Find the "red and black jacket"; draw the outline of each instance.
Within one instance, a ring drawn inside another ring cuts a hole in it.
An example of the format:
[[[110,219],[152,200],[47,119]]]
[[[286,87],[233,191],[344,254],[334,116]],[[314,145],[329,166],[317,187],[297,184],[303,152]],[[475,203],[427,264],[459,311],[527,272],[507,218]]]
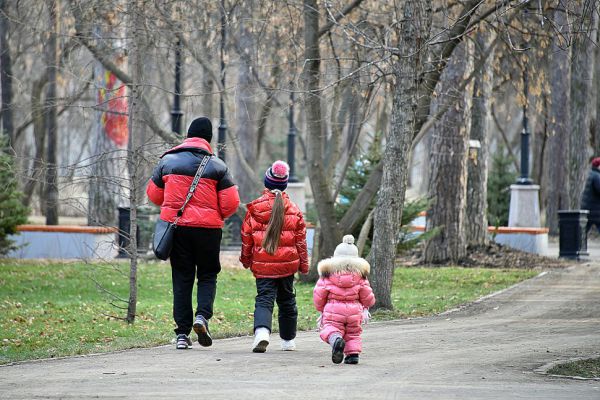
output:
[[[160,218],[166,221],[173,222],[179,210],[183,204],[198,168],[204,156],[213,154],[208,142],[201,138],[193,137],[185,139],[182,144],[171,149],[163,154],[148,183],[146,192],[150,200],[161,207]],[[235,213],[239,205],[239,194],[227,167],[223,161],[212,156],[204,171],[193,196],[188,203],[181,217],[178,221],[178,225],[184,226],[208,228],[223,228],[224,220]]]

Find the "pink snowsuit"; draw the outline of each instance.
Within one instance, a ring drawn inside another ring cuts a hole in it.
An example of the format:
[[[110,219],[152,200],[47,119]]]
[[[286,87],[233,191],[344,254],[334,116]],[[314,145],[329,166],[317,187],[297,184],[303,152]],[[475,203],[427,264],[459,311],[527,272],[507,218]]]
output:
[[[362,329],[361,325],[363,309],[373,306],[375,302],[375,298],[369,283],[366,278],[371,268],[366,260],[356,257],[333,257],[320,262],[318,266],[320,278],[314,289],[313,298],[316,309],[323,314],[320,327],[320,336],[323,341],[328,342],[329,336],[333,333],[340,333],[346,343],[344,354],[360,354],[362,349],[361,338]]]

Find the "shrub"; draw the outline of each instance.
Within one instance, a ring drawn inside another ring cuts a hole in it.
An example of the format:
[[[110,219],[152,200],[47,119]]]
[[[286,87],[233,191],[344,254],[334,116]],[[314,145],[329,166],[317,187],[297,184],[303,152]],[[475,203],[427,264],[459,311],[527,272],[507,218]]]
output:
[[[516,182],[517,173],[514,170],[512,161],[503,146],[499,146],[496,152],[493,153],[492,162],[487,186],[488,202],[488,220],[490,225],[499,226],[508,226],[510,198],[510,185]]]
[[[5,255],[11,250],[15,248],[13,241],[8,236],[15,234],[17,225],[24,224],[27,220],[28,210],[22,203],[22,194],[18,189],[17,180],[14,165],[14,158],[9,152],[6,139],[0,137],[0,256]]]

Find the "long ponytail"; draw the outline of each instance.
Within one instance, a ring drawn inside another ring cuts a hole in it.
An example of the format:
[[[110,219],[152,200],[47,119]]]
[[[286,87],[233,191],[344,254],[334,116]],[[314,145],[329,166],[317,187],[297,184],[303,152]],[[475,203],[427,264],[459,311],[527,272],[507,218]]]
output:
[[[283,226],[285,212],[285,208],[281,190],[274,190],[276,196],[274,201],[270,219],[266,231],[262,244],[262,246],[268,254],[273,255],[276,251],[279,245],[279,242]]]

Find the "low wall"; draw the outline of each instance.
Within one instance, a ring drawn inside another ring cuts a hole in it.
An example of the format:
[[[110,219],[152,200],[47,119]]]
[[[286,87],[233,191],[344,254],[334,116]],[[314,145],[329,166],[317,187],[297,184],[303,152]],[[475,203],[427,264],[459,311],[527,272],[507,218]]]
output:
[[[117,228],[111,227],[76,226],[60,225],[56,226],[36,225],[22,225],[17,228],[18,234],[11,237],[18,248],[8,254],[8,257],[28,259],[35,258],[68,259],[111,259],[117,256],[118,251],[116,239]]]
[[[489,227],[488,230],[493,235],[492,237],[495,242],[513,248],[523,251],[543,255],[549,255],[548,244],[548,228],[532,228],[510,227]]]
[[[533,228],[511,227],[494,227],[490,226],[488,229],[492,239],[497,243],[526,252],[544,255],[549,254],[548,245],[548,228]],[[411,224],[411,229],[416,232],[425,232],[425,225]],[[424,217],[418,217],[423,219],[418,219],[413,222],[420,223],[424,221]]]

